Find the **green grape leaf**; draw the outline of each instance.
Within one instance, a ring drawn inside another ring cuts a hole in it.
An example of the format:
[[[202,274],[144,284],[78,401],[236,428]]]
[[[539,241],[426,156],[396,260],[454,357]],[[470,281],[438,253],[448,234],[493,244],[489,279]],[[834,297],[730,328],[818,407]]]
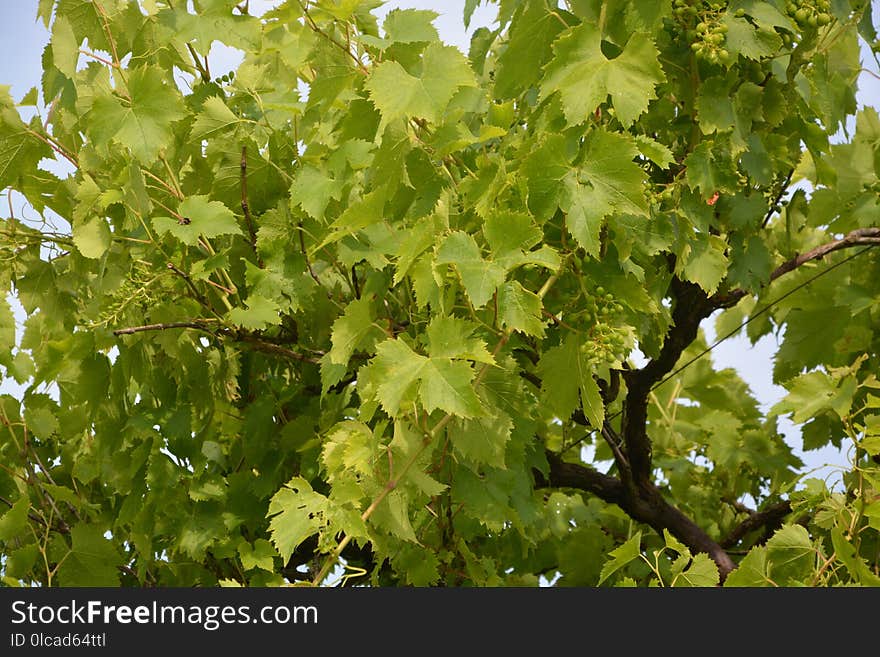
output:
[[[237,125],[240,120],[229,108],[222,98],[214,95],[205,100],[201,110],[193,124],[190,134],[190,140],[203,140],[217,135]]]
[[[511,330],[539,337],[544,335],[543,303],[535,293],[525,289],[518,281],[509,281],[499,288],[498,299],[498,312],[502,325]]]
[[[438,248],[436,260],[437,264],[453,264],[460,277],[465,290],[474,307],[478,309],[483,307],[492,298],[497,288],[505,280],[505,271],[498,263],[484,260],[474,237],[462,231],[456,231],[449,235]]]
[[[155,161],[162,150],[169,147],[173,138],[172,124],[185,116],[184,107],[179,93],[169,82],[166,75],[157,67],[145,66],[128,71],[127,78],[128,86],[126,95],[99,95],[93,103],[88,124],[88,134],[100,147],[108,148],[113,141],[128,149],[143,164],[148,165]]]
[[[420,118],[435,124],[441,119],[444,111],[458,88],[476,86],[474,75],[462,53],[454,47],[431,43],[424,52],[421,75],[411,75],[399,62],[387,61],[376,66],[366,84],[371,99],[382,115],[379,132],[383,132],[385,126],[398,119],[409,118]]]
[[[81,254],[86,258],[97,259],[102,257],[110,247],[112,239],[112,235],[106,220],[100,217],[94,216],[86,220],[75,223],[73,227],[73,242]]]
[[[582,123],[610,96],[616,115],[624,126],[628,127],[647,110],[650,100],[656,98],[655,87],[666,79],[659,62],[659,52],[649,37],[633,33],[620,55],[612,59],[606,58],[601,49],[601,33],[593,23],[585,21],[561,36],[554,44],[554,59],[546,68],[541,87],[543,98],[559,91],[568,124],[574,125]]]
[[[293,478],[273,495],[270,501],[267,516],[270,520],[269,531],[272,542],[284,562],[288,561],[294,550],[307,538],[322,529],[328,502],[327,498],[314,491],[309,483],[300,476]]]
[[[713,560],[705,553],[699,553],[693,557],[688,567],[675,575],[671,585],[675,587],[713,587],[718,585],[720,578],[717,566]]]
[[[388,13],[383,24],[387,39],[392,42],[405,43],[428,42],[439,41],[439,36],[433,22],[440,14],[429,10],[403,9],[394,9]]]
[[[112,542],[104,537],[104,532],[93,525],[76,524],[70,531],[72,545],[69,552],[58,567],[58,582],[63,587],[93,587],[97,586],[118,587],[120,583],[119,568],[123,563]]]
[[[633,536],[620,546],[609,553],[610,559],[603,566],[600,575],[598,584],[601,584],[616,572],[638,558],[640,553],[641,539],[641,532],[636,532]]]
[[[196,245],[200,236],[212,238],[224,235],[238,235],[243,234],[234,215],[222,202],[208,200],[209,196],[203,195],[187,197],[180,205],[177,211],[183,220],[173,219],[169,217],[153,217],[153,224],[157,231],[171,234],[183,243],[192,246]]]
[[[332,347],[329,353],[330,363],[338,365],[347,365],[352,355],[355,351],[383,334],[381,328],[374,324],[370,298],[364,297],[353,301],[346,306],[345,311],[334,323],[332,327]]]
[[[482,405],[474,390],[472,383],[475,374],[473,368],[467,362],[432,358],[426,362],[421,373],[420,397],[427,412],[431,413],[438,408],[450,414],[465,418],[480,416],[483,411]]]

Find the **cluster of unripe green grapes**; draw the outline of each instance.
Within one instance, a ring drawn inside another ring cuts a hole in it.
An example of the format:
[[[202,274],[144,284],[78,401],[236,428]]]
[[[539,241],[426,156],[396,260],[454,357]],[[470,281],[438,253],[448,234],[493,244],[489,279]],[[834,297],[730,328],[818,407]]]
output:
[[[725,47],[726,34],[728,30],[727,25],[721,21],[725,7],[725,3],[715,2],[705,2],[701,0],[674,0],[673,7],[673,13],[676,19],[684,29],[683,35],[698,58],[713,64],[728,64],[732,62],[733,58],[731,54]]]
[[[786,5],[786,10],[789,16],[793,18],[802,29],[810,27],[814,28],[824,26],[830,23],[832,19],[830,12],[830,0],[790,0]]]
[[[622,361],[626,357],[627,343],[626,334],[616,327],[616,319],[623,311],[623,306],[617,302],[612,294],[607,292],[601,286],[596,288],[586,301],[585,308],[585,323],[588,327],[588,338],[581,346],[582,352],[592,361],[596,363],[613,363]]]

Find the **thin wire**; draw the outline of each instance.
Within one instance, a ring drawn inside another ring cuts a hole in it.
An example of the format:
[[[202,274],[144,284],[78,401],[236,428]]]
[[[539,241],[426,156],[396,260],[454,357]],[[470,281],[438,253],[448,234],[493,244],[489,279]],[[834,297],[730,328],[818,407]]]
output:
[[[724,341],[735,335],[752,322],[792,295],[821,277],[870,250],[874,246],[871,245],[822,270],[805,281],[799,284],[786,293],[770,302],[763,308],[753,314],[735,328],[717,340],[697,355],[676,369],[651,387],[648,392],[652,392],[709,353]],[[563,453],[576,446],[595,433],[600,428],[594,428],[576,441],[562,450]],[[623,413],[623,408],[604,420],[608,422],[614,420]]]

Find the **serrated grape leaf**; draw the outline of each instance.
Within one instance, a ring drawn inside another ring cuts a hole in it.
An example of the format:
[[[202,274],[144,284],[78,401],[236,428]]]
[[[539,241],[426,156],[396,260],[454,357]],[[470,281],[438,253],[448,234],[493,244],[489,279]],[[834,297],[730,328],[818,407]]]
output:
[[[416,587],[426,587],[434,584],[440,579],[439,568],[441,564],[435,553],[420,546],[403,546],[392,558],[392,563],[395,571],[401,575],[409,585]]]
[[[390,339],[378,344],[376,350],[377,354],[369,367],[379,369],[381,381],[377,387],[377,398],[386,412],[392,416],[396,415],[402,401],[407,398],[420,378],[423,369],[428,359],[412,350],[406,343],[399,339]]]
[[[331,200],[339,200],[343,184],[331,177],[327,173],[307,164],[299,169],[290,187],[290,196],[292,205],[299,205],[307,214],[318,220],[323,220],[325,211]]]
[[[848,377],[838,382],[822,371],[814,371],[799,376],[787,384],[788,394],[771,408],[770,414],[792,413],[792,420],[796,423],[800,424],[826,411],[835,412],[842,420],[849,414],[855,392],[856,382],[854,378]]]
[[[428,42],[439,41],[439,36],[433,22],[440,15],[436,12],[428,10],[406,9],[394,9],[388,13],[383,24],[386,39],[392,42],[405,43]]]
[[[674,157],[672,151],[665,145],[646,135],[634,135],[634,140],[639,153],[653,162],[662,169],[665,169],[674,162]]]
[[[333,324],[331,331],[331,337],[332,347],[329,353],[329,359],[331,363],[339,365],[347,365],[353,353],[367,343],[372,341],[383,334],[382,329],[373,323],[372,306],[370,299],[365,296],[349,303],[346,307],[344,312]]]
[[[184,107],[180,94],[169,81],[165,72],[154,66],[143,66],[127,70],[127,97],[118,95],[99,95],[95,100],[85,125],[87,133],[96,144],[106,149],[113,141],[128,149],[144,165],[152,164],[162,150],[170,146],[173,138],[171,124],[185,116]]]
[[[68,555],[58,566],[58,584],[65,587],[118,587],[120,582],[118,567],[123,564],[122,559],[110,541],[104,537],[103,531],[94,526],[83,524],[78,524],[71,528],[70,534],[72,546]]]
[[[484,363],[494,364],[494,359],[487,349],[484,340],[472,335],[477,327],[473,322],[457,317],[437,315],[426,328],[428,354],[433,358],[462,358]]]
[[[729,13],[725,13],[721,22],[728,27],[725,44],[728,50],[733,54],[740,54],[749,59],[758,60],[771,56],[778,51],[782,43],[781,37],[769,27],[762,24],[754,25],[744,18],[738,18]]]
[[[0,188],[5,188],[18,182],[23,173],[34,171],[42,158],[52,158],[52,152],[48,145],[28,134],[27,127],[22,121],[15,108],[14,103],[9,93],[10,87],[6,85],[0,85]]]
[[[729,162],[724,161],[720,146],[711,140],[705,140],[699,143],[685,160],[686,170],[686,179],[689,187],[694,190],[700,190],[704,197],[708,198],[718,191],[729,191],[736,186],[736,180]]]
[[[534,293],[526,289],[517,281],[508,281],[499,288],[498,299],[498,312],[502,325],[512,331],[519,331],[526,334],[541,337],[544,333],[543,304],[540,298]]]
[[[752,235],[744,245],[739,239],[731,239],[731,262],[727,277],[729,283],[757,292],[769,280],[774,264],[772,255],[765,242],[760,236]]]
[[[695,240],[691,245],[691,250],[681,270],[686,279],[697,284],[710,295],[714,293],[727,273],[729,262],[725,254],[727,246],[726,241],[715,235],[708,235],[706,239]]]
[[[401,241],[396,253],[397,258],[393,284],[398,285],[406,276],[417,259],[429,248],[433,245],[436,236],[430,221],[420,221],[408,231]]]
[[[336,243],[344,238],[379,222],[385,217],[383,211],[386,200],[385,190],[381,188],[372,191],[356,201],[352,202],[329,227],[328,236],[313,250],[317,252],[330,244]]]
[[[470,28],[470,22],[477,7],[481,4],[482,0],[465,0],[463,12],[463,19],[466,30]]]
[[[606,561],[602,568],[599,579],[598,584],[602,584],[606,580],[613,574],[639,557],[640,551],[641,533],[639,530],[626,542],[609,553],[610,559]]]
[[[702,81],[696,102],[697,116],[701,131],[705,134],[710,134],[716,131],[722,132],[733,128],[737,119],[730,87],[727,80],[719,76],[715,76]]]
[[[538,364],[538,372],[541,379],[541,402],[561,419],[568,419],[580,403],[586,416],[593,427],[601,428],[604,421],[605,411],[598,385],[593,376],[593,370],[587,357],[581,350],[577,336],[569,335],[562,344],[545,350]],[[570,373],[575,375],[560,376],[560,372]]]
[[[541,395],[542,405],[547,408],[560,419],[568,419],[579,405],[579,388],[578,377],[566,376],[560,376],[559,372],[569,372],[572,365],[580,358],[578,342],[572,337],[568,337],[562,344],[545,349],[538,364],[537,372],[541,379]]]
[[[724,587],[768,587],[773,585],[773,581],[767,576],[767,546],[756,546],[745,556],[734,571],[730,573],[724,583]]]
[[[813,565],[816,555],[816,550],[812,543],[807,529],[800,525],[785,525],[774,533],[766,545],[767,549],[767,558],[770,568],[770,576],[778,585],[787,585],[801,580],[809,575],[813,570]]]
[[[205,100],[201,110],[194,121],[190,134],[190,139],[199,141],[218,134],[238,124],[240,120],[228,107],[221,97],[211,96]]]
[[[783,382],[800,373],[802,368],[813,368],[829,359],[828,348],[840,339],[851,320],[850,309],[844,306],[824,305],[822,307],[804,309],[796,308],[789,313],[786,319],[786,330],[783,342],[774,357],[773,379],[775,383]]]
[[[621,53],[613,59],[606,58],[601,49],[602,33],[592,22],[585,21],[561,36],[553,45],[554,59],[547,65],[541,87],[542,99],[559,91],[567,121],[572,125],[583,123],[609,96],[618,118],[627,128],[647,109],[651,99],[656,98],[655,87],[666,79],[658,60],[659,52],[650,37],[637,33],[632,35]]]
[[[582,405],[584,413],[592,426],[598,428],[602,428],[605,417],[605,408],[597,382],[593,376],[593,373],[582,353],[577,360],[578,372],[578,380]]]
[[[417,537],[409,516],[409,501],[406,492],[398,488],[388,494],[382,504],[377,507],[371,519],[373,524],[387,531],[395,537],[407,542],[418,543]]]
[[[505,280],[505,270],[497,263],[485,260],[473,236],[462,231],[455,231],[444,240],[437,252],[436,264],[451,264],[455,266],[467,294],[476,309],[482,308],[491,299],[497,288]]]
[[[12,365],[12,350],[16,345],[15,318],[5,294],[0,296],[0,363],[10,369]]]
[[[431,413],[438,408],[450,414],[465,418],[475,417],[482,414],[482,405],[474,390],[472,383],[475,373],[470,364],[466,362],[432,358],[426,362],[421,373],[420,397],[427,412]]]
[[[16,537],[24,533],[28,525],[28,514],[30,507],[29,499],[25,496],[19,498],[13,505],[0,516],[0,541],[11,541]]]
[[[236,325],[249,330],[261,330],[273,325],[279,324],[281,320],[279,316],[280,307],[276,302],[259,295],[253,294],[248,296],[246,301],[247,309],[240,306],[232,308],[227,314],[229,321]]]
[[[239,544],[238,550],[242,565],[245,570],[260,569],[272,572],[274,571],[274,558],[279,554],[270,542],[264,539],[256,539],[253,544],[243,541]]]
[[[165,233],[169,233],[185,244],[192,246],[196,245],[200,236],[211,238],[223,235],[238,235],[242,234],[234,214],[221,202],[208,200],[209,196],[203,195],[187,197],[179,206],[178,212],[184,219],[183,223],[170,217],[154,217],[152,221],[156,230]]]
[[[204,56],[208,56],[214,41],[218,41],[229,46],[248,52],[256,52],[260,50],[262,35],[262,24],[256,16],[232,14],[234,3],[223,3],[199,12],[197,15],[188,13],[185,6],[160,11],[158,17],[161,25],[177,38],[192,45],[196,52]]]
[[[407,118],[420,118],[433,123],[440,121],[449,102],[459,88],[476,85],[474,75],[462,53],[453,46],[444,46],[432,42],[425,51],[422,62],[421,74],[417,76],[412,75],[396,61],[385,61],[374,68],[365,86],[373,102],[382,115],[378,133],[383,133],[386,125],[398,119]]]
[[[79,58],[80,41],[76,37],[70,23],[64,15],[57,15],[52,27],[51,44],[54,64],[64,75],[71,79],[75,79],[77,63]]]
[[[499,98],[512,98],[531,86],[540,76],[541,68],[550,57],[553,42],[564,27],[557,14],[549,9],[548,5],[541,0],[526,0],[517,10],[510,27],[507,45],[499,57],[495,81],[495,95]]]
[[[502,413],[488,417],[471,420],[463,420],[456,423],[447,431],[453,446],[460,455],[477,465],[486,464],[501,468],[505,467],[505,453],[507,444],[510,438],[513,425],[512,420]]]
[[[482,406],[472,384],[475,373],[469,362],[444,358],[429,358],[415,352],[402,339],[389,339],[377,345],[376,356],[362,372],[366,375],[365,386],[374,386],[377,399],[388,414],[395,417],[404,400],[413,399],[416,391],[424,407],[430,413],[439,408],[447,413],[466,418],[482,415]]]
[[[580,169],[567,175],[564,180],[564,191],[559,205],[567,214],[567,226],[572,235],[587,252],[595,257],[599,255],[599,235],[605,218],[614,212],[638,216],[647,216],[647,205],[643,191],[645,172],[632,160],[639,154],[634,144],[625,137],[602,130],[595,130],[587,137],[584,161]]]
[[[718,585],[720,578],[719,572],[716,564],[706,553],[699,553],[692,557],[691,563],[686,569],[675,576],[672,582],[672,587],[713,587]]]
[[[310,484],[303,477],[296,476],[275,493],[270,501],[267,516],[270,520],[269,531],[272,541],[285,564],[289,560],[292,553],[305,539],[319,531],[324,525],[324,517],[328,504],[327,498],[313,490]]]
[[[94,216],[84,221],[75,221],[72,229],[74,245],[85,258],[95,259],[101,258],[107,251],[111,245],[112,235],[106,220],[98,216]]]
[[[523,251],[527,251],[539,243],[544,235],[542,231],[528,214],[521,212],[501,211],[503,212],[492,212],[487,216],[483,226],[483,232],[495,260],[499,260],[506,257],[519,257]]]
[[[539,221],[547,220],[554,214],[559,203],[560,193],[560,183],[572,169],[570,162],[566,155],[567,146],[565,138],[561,135],[555,134],[547,138],[545,142],[533,149],[524,159],[520,169],[520,174],[525,181],[528,191],[528,208]]]
[[[859,553],[855,545],[844,536],[843,531],[838,525],[831,529],[832,546],[838,561],[842,562],[853,580],[861,585],[875,587],[880,586],[880,578],[873,572]]]

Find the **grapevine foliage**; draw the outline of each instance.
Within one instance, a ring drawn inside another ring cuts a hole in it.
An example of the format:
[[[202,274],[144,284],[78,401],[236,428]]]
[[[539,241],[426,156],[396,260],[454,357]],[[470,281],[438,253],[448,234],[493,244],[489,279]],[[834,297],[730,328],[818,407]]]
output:
[[[52,30],[39,87],[18,103],[0,87],[0,187],[27,200],[31,213],[0,220],[0,370],[25,392],[0,397],[0,572],[6,585],[276,585],[299,582],[389,585],[534,585],[543,577],[563,585],[878,585],[880,531],[880,262],[872,246],[880,242],[880,122],[876,109],[855,103],[861,56],[879,49],[867,1],[500,0],[495,24],[475,29],[468,54],[440,42],[431,10],[394,10],[378,20],[378,0],[286,0],[258,18],[234,0],[39,0],[39,17]],[[708,319],[725,335],[745,324],[748,337],[780,336],[772,374],[789,394],[768,412],[733,370],[713,368],[700,325]],[[801,425],[806,450],[836,444],[852,461],[836,485],[807,476],[777,427],[782,415]],[[209,52],[218,41],[245,53],[236,71],[213,77]],[[27,314],[19,327],[5,293],[14,293]],[[66,163],[68,176],[47,171],[46,158]],[[466,24],[479,3],[467,0]]]

